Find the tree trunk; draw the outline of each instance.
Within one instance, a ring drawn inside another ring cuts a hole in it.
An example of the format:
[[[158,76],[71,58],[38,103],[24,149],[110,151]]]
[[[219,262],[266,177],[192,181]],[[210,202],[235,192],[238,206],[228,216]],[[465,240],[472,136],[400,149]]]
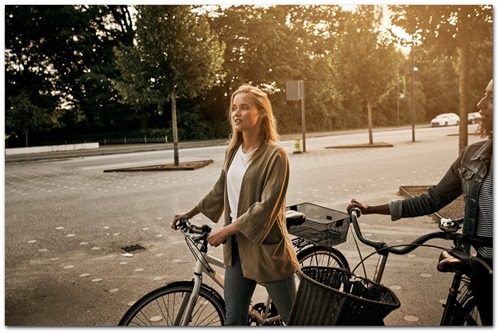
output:
[[[141,108],[140,113],[140,130],[147,130],[148,128],[148,118],[146,110],[143,108]]]
[[[28,129],[26,129],[25,132],[25,147],[29,147],[28,142]]]
[[[470,52],[469,43],[465,43],[465,45],[460,45],[459,51],[460,57],[460,63],[459,86],[459,115],[460,119],[459,128],[459,154],[468,144],[468,121],[467,123],[468,113],[467,107],[468,101],[468,97],[469,67],[470,69],[469,62]]]
[[[172,129],[173,135],[174,157],[174,165],[177,166],[179,165],[178,141],[177,117],[176,110],[176,96],[175,87],[171,93],[171,98],[172,120]]]
[[[367,101],[368,120],[369,138],[369,144],[373,144],[372,124],[372,105],[370,101]]]

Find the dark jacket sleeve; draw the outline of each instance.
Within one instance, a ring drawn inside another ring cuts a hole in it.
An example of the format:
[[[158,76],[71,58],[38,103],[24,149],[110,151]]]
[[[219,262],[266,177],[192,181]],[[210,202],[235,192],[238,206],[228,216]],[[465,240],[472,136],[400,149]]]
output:
[[[415,197],[402,200],[402,207],[401,218],[421,216],[435,213],[450,203],[462,194],[462,184],[459,170],[461,157],[459,157],[452,165],[444,176],[437,185],[430,187],[427,192]]]

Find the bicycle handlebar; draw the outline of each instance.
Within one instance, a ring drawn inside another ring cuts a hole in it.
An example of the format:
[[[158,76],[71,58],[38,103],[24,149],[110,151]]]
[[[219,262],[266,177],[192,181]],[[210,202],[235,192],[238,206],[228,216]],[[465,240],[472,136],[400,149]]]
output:
[[[207,225],[198,226],[193,224],[188,221],[190,220],[181,220],[176,222],[176,229],[182,229],[180,230],[186,233],[205,235],[204,234],[208,235],[211,231],[211,228]]]
[[[362,235],[357,218],[361,215],[361,211],[356,207],[349,212],[350,221],[354,227],[357,238],[364,244],[374,248],[379,255],[386,255],[390,253],[401,255],[411,252],[431,239],[445,239],[452,240],[455,247],[447,252],[461,261],[467,260],[471,260],[479,263],[485,267],[491,275],[492,273],[492,268],[483,260],[475,256],[471,256],[463,251],[458,245],[460,242],[477,246],[483,246],[492,247],[492,238],[479,237],[475,236],[469,236],[461,234],[457,234],[458,226],[454,229],[441,228],[442,231],[432,232],[421,236],[412,241],[409,245],[405,245],[387,246],[386,242],[368,240]]]
[[[388,247],[386,243],[381,241],[374,241],[366,239],[363,235],[360,229],[357,218],[362,214],[358,208],[354,208],[349,212],[350,220],[354,228],[357,238],[364,244],[374,248],[378,253],[386,252],[401,255],[406,254],[411,252],[421,245],[432,239],[451,239],[455,241],[456,237],[456,234],[439,231],[430,233],[419,237],[414,240],[408,245],[401,247]]]
[[[456,233],[458,227],[455,229],[440,229],[444,231],[438,231],[426,234],[419,237],[412,241],[410,244],[403,247],[399,246],[387,247],[386,243],[379,241],[374,241],[364,238],[360,229],[357,218],[362,214],[359,208],[354,208],[349,212],[350,220],[354,227],[357,238],[363,243],[374,248],[379,253],[382,251],[386,251],[390,253],[401,255],[411,252],[421,245],[432,239],[443,239],[452,240],[456,248],[459,242],[476,246],[481,246],[492,247],[492,238],[488,238],[476,236],[470,236]],[[462,220],[458,220],[457,223]]]
[[[207,238],[210,233],[212,229],[207,225],[198,226],[193,224],[188,221],[190,220],[181,220],[176,223],[176,229],[180,229],[184,234],[198,234],[201,236],[197,237],[191,237],[193,241],[202,244],[205,248],[207,244]]]

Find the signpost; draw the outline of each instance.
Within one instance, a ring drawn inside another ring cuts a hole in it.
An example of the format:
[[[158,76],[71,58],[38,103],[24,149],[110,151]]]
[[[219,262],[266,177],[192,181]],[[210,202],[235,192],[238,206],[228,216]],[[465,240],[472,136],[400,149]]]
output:
[[[306,146],[305,133],[306,129],[305,120],[305,95],[304,80],[295,80],[293,81],[286,81],[286,95],[288,101],[292,101],[301,100],[302,127],[302,152],[306,152]]]

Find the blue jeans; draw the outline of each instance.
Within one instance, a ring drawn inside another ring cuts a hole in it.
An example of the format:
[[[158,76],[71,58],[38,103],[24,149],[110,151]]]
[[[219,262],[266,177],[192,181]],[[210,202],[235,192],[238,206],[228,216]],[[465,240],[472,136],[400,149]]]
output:
[[[256,287],[256,281],[244,277],[242,271],[239,257],[233,250],[233,255],[232,266],[225,268],[224,296],[226,307],[226,318],[225,325],[230,326],[246,326],[248,321],[248,310],[250,302]],[[288,278],[263,284],[277,309],[282,319],[286,323],[288,320],[297,290],[296,286],[295,275],[288,277]]]

